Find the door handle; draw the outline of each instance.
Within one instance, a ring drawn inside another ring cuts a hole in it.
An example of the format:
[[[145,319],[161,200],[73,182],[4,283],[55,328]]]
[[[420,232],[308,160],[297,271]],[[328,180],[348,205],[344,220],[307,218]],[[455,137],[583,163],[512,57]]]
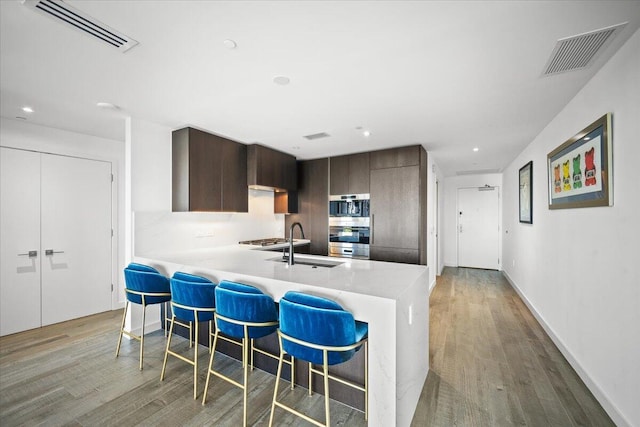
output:
[[[370,244],[373,245],[374,243],[374,215],[375,214],[371,213],[370,222]]]
[[[48,256],[50,256],[57,253],[64,253],[64,251],[55,251],[52,249],[46,249],[45,251],[45,255]]]
[[[17,254],[19,255],[17,256],[27,256],[31,258],[36,257],[37,257],[37,250],[30,250],[32,251],[28,251],[28,253]]]

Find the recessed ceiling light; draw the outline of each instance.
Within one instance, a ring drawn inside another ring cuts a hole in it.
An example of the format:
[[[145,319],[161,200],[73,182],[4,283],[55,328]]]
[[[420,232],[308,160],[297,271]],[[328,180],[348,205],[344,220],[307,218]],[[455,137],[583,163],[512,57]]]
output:
[[[287,85],[290,83],[290,79],[288,77],[284,76],[277,76],[273,78],[273,82],[276,84],[281,85]]]
[[[24,112],[28,113],[32,113],[35,111],[32,108],[28,106],[24,106],[22,109]]]
[[[366,129],[363,133],[363,134],[365,137],[369,137],[371,134],[371,132],[367,130]]]
[[[474,153],[475,152],[478,152],[480,150],[478,149],[480,148],[477,147],[473,148]]]
[[[233,40],[229,39],[227,39],[223,41],[224,46],[229,49],[234,49],[237,47],[237,43]]]

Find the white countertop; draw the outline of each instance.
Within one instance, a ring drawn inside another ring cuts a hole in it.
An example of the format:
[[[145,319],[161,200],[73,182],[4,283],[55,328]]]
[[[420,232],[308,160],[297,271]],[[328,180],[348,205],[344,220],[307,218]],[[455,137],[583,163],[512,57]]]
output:
[[[176,270],[207,276],[215,282],[227,279],[257,286],[278,301],[289,290],[308,292],[333,299],[353,314],[355,318],[369,324],[369,425],[373,427],[404,426],[410,425],[423,385],[428,373],[429,334],[428,267],[424,266],[344,258],[303,255],[294,255],[297,261],[343,262],[331,268],[297,264],[291,266],[281,261],[282,254],[268,249],[278,249],[287,244],[263,247],[239,244],[214,248],[166,253],[156,250],[152,253],[136,255],[133,260],[156,267],[170,277]],[[299,240],[295,246],[308,243]]]
[[[314,267],[302,264],[289,265],[281,261],[282,255],[268,250],[288,247],[288,244],[264,246],[265,247],[238,244],[216,248],[158,254],[139,254],[138,257],[188,266],[195,274],[200,269],[231,273],[319,287],[396,300],[405,287],[413,283],[428,270],[426,266],[343,258],[317,256],[302,254],[295,255],[294,261],[314,260],[330,262],[342,262],[342,264],[334,267]],[[296,246],[307,244],[306,240],[297,240]],[[217,277],[219,281],[226,277]]]

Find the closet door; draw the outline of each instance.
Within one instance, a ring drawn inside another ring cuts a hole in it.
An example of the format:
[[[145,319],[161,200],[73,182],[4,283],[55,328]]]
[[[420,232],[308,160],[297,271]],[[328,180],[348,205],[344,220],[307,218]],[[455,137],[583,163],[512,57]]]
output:
[[[6,148],[0,148],[0,321],[0,335],[5,335],[41,326],[40,261],[41,257],[40,246],[40,154],[32,152]]]
[[[42,235],[42,326],[105,311],[111,310],[111,164],[106,162],[52,155],[42,155],[42,206],[41,213]]]

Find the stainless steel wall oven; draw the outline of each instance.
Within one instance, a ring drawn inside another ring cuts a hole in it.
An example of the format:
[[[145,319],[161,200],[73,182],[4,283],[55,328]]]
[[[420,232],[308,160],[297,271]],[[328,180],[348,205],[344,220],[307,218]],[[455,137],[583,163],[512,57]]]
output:
[[[369,194],[354,194],[352,195],[332,195],[329,199],[329,256],[369,259],[369,242],[370,230],[369,207]]]

